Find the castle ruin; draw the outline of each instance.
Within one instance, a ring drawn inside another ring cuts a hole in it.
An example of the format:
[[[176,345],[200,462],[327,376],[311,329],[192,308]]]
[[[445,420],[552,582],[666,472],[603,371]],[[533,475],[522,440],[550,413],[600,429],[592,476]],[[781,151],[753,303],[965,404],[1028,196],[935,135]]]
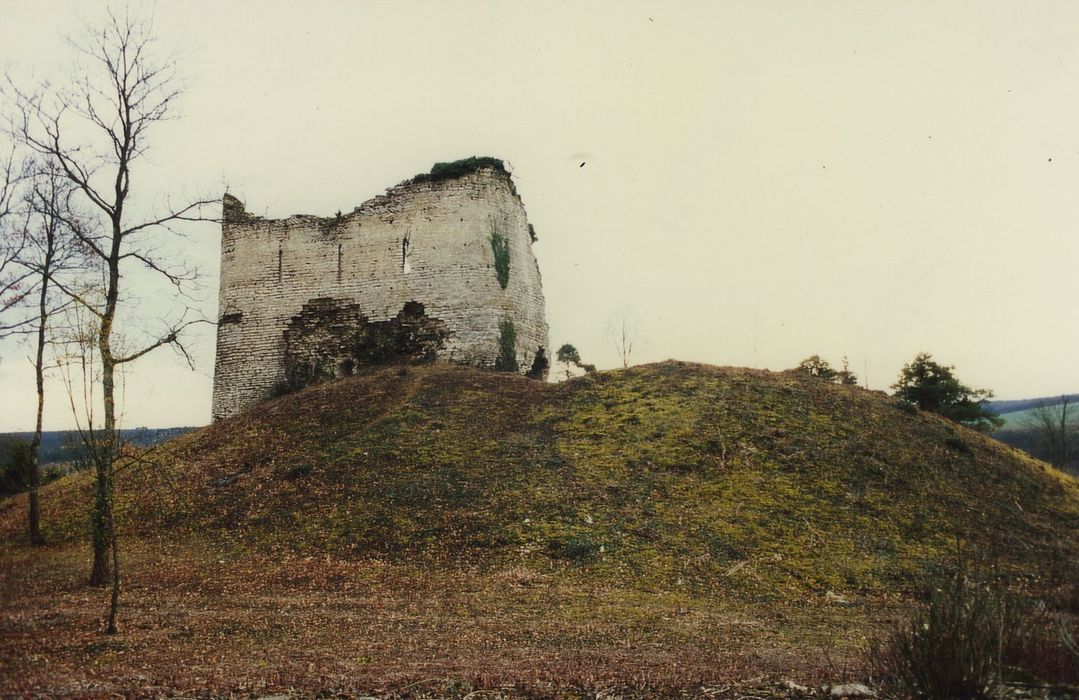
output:
[[[251,215],[237,198],[224,194],[218,328],[212,407],[214,421],[239,413],[270,397],[322,380],[348,375],[367,365],[445,360],[539,376],[546,375],[548,336],[540,274],[532,249],[534,234],[512,180],[500,161],[486,157],[435,165],[432,171],[399,184],[348,213],[326,218],[302,215],[276,220]]]

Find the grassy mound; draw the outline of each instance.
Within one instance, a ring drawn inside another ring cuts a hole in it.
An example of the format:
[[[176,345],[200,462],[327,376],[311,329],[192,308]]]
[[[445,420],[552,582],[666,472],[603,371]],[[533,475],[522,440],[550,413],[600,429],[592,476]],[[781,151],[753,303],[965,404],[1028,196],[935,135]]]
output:
[[[885,395],[799,376],[671,362],[594,375],[557,386],[450,365],[383,369],[274,400],[245,414],[181,438],[122,468],[117,484],[118,518],[129,535],[153,533],[190,541],[202,539],[242,551],[373,557],[418,563],[465,562],[494,566],[567,566],[587,572],[591,580],[627,583],[640,591],[681,590],[708,597],[735,595],[754,600],[793,600],[826,592],[867,593],[911,590],[953,558],[958,544],[1025,578],[1066,580],[1079,552],[1079,488],[1074,480],[990,439],[934,416],[906,411]],[[87,531],[90,477],[78,475],[47,487],[43,492],[45,534],[51,542],[83,541]],[[0,534],[11,544],[23,538],[20,508],[0,512]]]
[[[911,595],[961,550],[991,559],[1012,589],[1040,595],[1076,578],[1079,489],[1075,480],[982,435],[900,406],[884,395],[801,376],[669,362],[594,375],[557,385],[454,366],[384,368],[289,395],[131,458],[117,473],[117,510],[125,561],[119,637],[97,635],[109,592],[87,588],[89,474],[75,474],[43,488],[43,520],[50,547],[30,548],[24,533],[24,498],[0,500],[0,694],[255,695],[299,692],[309,696],[476,697],[476,692],[504,697],[661,696],[724,698],[793,695],[783,678],[809,685],[857,679],[867,638],[909,612]]]

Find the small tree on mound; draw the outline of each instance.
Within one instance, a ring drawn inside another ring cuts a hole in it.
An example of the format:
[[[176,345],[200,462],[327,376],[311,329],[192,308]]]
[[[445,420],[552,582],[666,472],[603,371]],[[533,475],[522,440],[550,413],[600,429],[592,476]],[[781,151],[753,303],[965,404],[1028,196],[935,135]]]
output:
[[[844,355],[842,362],[842,368],[836,372],[835,381],[840,384],[854,386],[858,384],[858,378],[856,374],[849,369],[849,363],[848,358]]]
[[[574,366],[582,370],[586,373],[591,373],[596,371],[595,365],[582,362],[579,352],[573,345],[568,343],[561,346],[556,353],[556,359],[561,363],[566,366],[566,379],[570,378],[570,365]]]
[[[837,373],[826,360],[822,359],[819,355],[814,354],[800,362],[796,370],[799,372],[815,377],[828,380],[834,379]]]
[[[978,430],[987,431],[1004,423],[1000,418],[985,407],[986,402],[994,395],[991,390],[975,390],[961,383],[955,376],[953,366],[945,366],[933,361],[931,354],[922,352],[918,354],[911,363],[904,366],[896,383],[892,386],[896,397],[923,410],[930,411]]]
[[[799,372],[814,377],[845,385],[857,385],[858,377],[850,370],[847,358],[844,356],[842,370],[834,370],[826,360],[815,354],[800,362],[795,369]]]

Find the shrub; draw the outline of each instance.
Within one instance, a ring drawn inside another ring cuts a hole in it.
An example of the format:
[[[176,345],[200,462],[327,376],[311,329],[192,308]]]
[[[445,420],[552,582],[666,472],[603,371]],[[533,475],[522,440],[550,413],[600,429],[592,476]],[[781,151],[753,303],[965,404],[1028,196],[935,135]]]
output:
[[[849,363],[847,357],[843,357],[842,369],[836,371],[826,360],[815,354],[800,362],[795,371],[814,377],[844,385],[857,385],[858,377],[849,368]]]
[[[906,624],[900,624],[884,639],[872,645],[869,651],[871,661],[883,678],[896,686],[899,691],[912,698],[932,698],[940,700],[989,698],[1003,681],[1004,670],[1012,665],[1022,667],[1032,647],[1029,627],[1017,604],[1002,591],[992,586],[976,583],[959,570],[951,580],[931,592],[926,606],[918,610]]]
[[[813,355],[800,362],[796,370],[799,372],[815,377],[828,380],[833,380],[836,376],[836,372],[827,361],[823,360],[819,355]]]
[[[567,344],[562,345],[556,352],[556,359],[560,362],[567,366],[566,375],[567,380],[570,376],[569,365],[574,365],[588,374],[596,372],[595,365],[588,363],[583,363],[578,350],[571,344]]]
[[[28,488],[29,467],[31,460],[30,443],[19,438],[4,436],[0,441],[0,495],[18,494]]]
[[[941,365],[933,360],[929,353],[919,353],[912,362],[904,366],[897,382],[892,387],[897,398],[915,405],[920,409],[933,412],[978,430],[987,431],[1004,424],[1002,420],[985,406],[994,393],[988,390],[976,390],[962,384],[954,374],[954,367]]]
[[[596,557],[601,551],[601,545],[585,535],[560,537],[549,542],[548,547],[552,555],[567,559],[579,563],[588,561]]]

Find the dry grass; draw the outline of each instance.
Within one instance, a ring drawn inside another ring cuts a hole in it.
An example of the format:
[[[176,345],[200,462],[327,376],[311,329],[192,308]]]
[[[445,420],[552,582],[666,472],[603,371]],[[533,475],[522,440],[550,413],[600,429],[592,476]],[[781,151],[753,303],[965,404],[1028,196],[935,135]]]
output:
[[[822,602],[810,608],[775,605],[762,608],[674,594],[644,594],[637,590],[588,583],[587,578],[555,567],[543,572],[520,565],[507,569],[452,568],[429,570],[371,559],[343,560],[326,557],[291,557],[275,560],[205,547],[195,550],[173,542],[130,542],[121,634],[113,638],[100,634],[108,593],[83,585],[89,560],[84,551],[63,547],[8,556],[3,570],[5,598],[0,614],[0,693],[219,693],[272,693],[291,689],[306,693],[387,694],[409,688],[416,694],[513,688],[513,694],[543,696],[614,687],[642,694],[694,693],[748,679],[834,680],[840,669],[858,667],[862,635],[890,607],[884,600],[849,608]]]

